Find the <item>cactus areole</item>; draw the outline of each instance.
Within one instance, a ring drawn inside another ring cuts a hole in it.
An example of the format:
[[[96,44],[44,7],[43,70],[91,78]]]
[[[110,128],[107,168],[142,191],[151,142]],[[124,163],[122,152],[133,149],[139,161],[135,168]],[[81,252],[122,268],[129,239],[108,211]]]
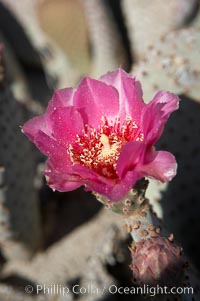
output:
[[[165,124],[170,114],[178,108],[179,98],[170,92],[159,91],[149,103],[145,104],[142,98],[142,91],[140,83],[120,68],[112,72],[109,72],[98,80],[87,77],[82,80],[76,89],[66,88],[55,92],[44,114],[30,120],[23,126],[22,130],[39,149],[44,154],[48,157],[45,173],[49,187],[61,191],[69,191],[84,185],[87,190],[93,191],[105,196],[113,202],[118,202],[128,193],[137,180],[145,176],[154,178],[163,182],[171,180],[176,173],[176,162],[174,157],[171,153],[164,151],[156,151],[154,145],[161,135]]]

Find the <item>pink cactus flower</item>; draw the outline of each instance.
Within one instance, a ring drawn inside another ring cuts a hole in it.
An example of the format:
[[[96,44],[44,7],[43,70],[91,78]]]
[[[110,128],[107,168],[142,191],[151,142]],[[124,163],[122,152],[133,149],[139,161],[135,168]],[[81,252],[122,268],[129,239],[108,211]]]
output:
[[[94,191],[106,196],[113,201],[120,201],[132,187],[137,180],[145,176],[154,178],[163,182],[171,180],[176,173],[176,162],[174,156],[168,152],[155,150],[154,145],[161,135],[165,124],[171,112],[178,108],[179,98],[170,92],[159,91],[147,105],[142,101],[142,90],[139,82],[120,68],[103,76],[98,80],[87,77],[82,80],[76,89],[68,88],[56,91],[43,115],[30,120],[23,126],[22,130],[39,149],[44,154],[48,157],[45,174],[50,187],[59,191],[69,191],[85,185],[86,190]]]

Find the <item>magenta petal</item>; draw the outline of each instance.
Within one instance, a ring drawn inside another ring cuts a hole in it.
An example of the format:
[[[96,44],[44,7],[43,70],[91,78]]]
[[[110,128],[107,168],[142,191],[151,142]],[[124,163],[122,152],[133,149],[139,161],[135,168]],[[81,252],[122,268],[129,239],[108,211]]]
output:
[[[121,153],[117,162],[117,173],[120,178],[124,177],[124,176],[128,171],[133,170],[136,164],[142,160],[143,160],[143,154],[145,150],[145,144],[141,142],[129,142],[122,147],[122,149]]]
[[[163,91],[159,91],[153,99],[145,108],[142,115],[141,127],[145,138],[145,141],[151,144],[155,143],[160,137],[163,131],[166,122],[172,112],[178,109],[179,105],[179,98],[174,94],[167,92]]]
[[[60,172],[54,167],[50,161],[49,159],[47,162],[45,173],[47,183],[51,188],[62,192],[66,191],[70,191],[75,189],[81,186],[82,184],[79,177],[75,175],[71,175],[66,173]]]
[[[58,154],[62,149],[63,152],[64,148],[63,147],[58,145],[57,141],[43,132],[39,130],[37,134],[35,136],[33,141],[37,147],[38,147],[41,152],[47,156],[53,156]]]
[[[132,187],[138,178],[138,177],[137,173],[131,172],[127,172],[124,178],[120,180],[113,180],[99,175],[95,172],[83,166],[79,165],[73,165],[72,170],[76,173],[78,173],[83,180],[86,185],[86,186],[85,190],[90,191],[94,191],[106,196],[111,200],[115,202],[120,201]]]
[[[106,116],[107,120],[114,119],[114,117],[118,116],[119,108],[119,104],[118,95],[117,91],[113,88],[99,81],[88,78],[84,78],[81,82],[74,96],[74,104],[75,108],[79,110],[83,117],[85,123],[96,128],[100,125],[102,116]]]
[[[112,184],[99,183],[94,181],[88,182],[87,185],[86,190],[89,191],[94,191],[106,196],[110,201],[117,202],[121,200],[129,191],[136,182],[138,179],[138,174],[136,173],[131,171],[126,173],[125,177],[121,180],[117,182],[113,182]]]
[[[46,122],[45,115],[41,115],[33,118],[26,122],[22,128],[22,131],[33,143],[36,135],[37,135],[38,131],[42,131],[46,133],[47,134],[51,134],[51,129],[48,123]]]
[[[114,180],[100,176],[92,170],[80,165],[74,165],[72,168],[73,172],[78,173],[83,180],[86,185],[86,186],[85,190],[90,191],[94,191],[106,196],[112,201],[115,202],[119,201],[125,196],[135,183],[138,179],[138,174],[135,172],[127,172],[123,179]]]
[[[72,88],[65,88],[67,89],[55,90],[55,91],[52,98],[49,103],[46,112],[48,114],[50,114],[55,111],[56,108],[62,107],[73,106],[73,97],[75,90]]]
[[[110,200],[115,201],[120,201],[130,190],[139,178],[138,179],[138,175],[136,172],[130,171],[131,172],[127,172],[123,179],[121,179],[120,183],[116,184],[113,188],[109,193],[108,195],[110,199]]]
[[[104,177],[100,175],[94,171],[93,170],[81,165],[77,164],[76,164],[72,166],[72,172],[79,175],[84,181],[84,183],[88,184],[87,183],[92,181],[100,183],[108,184],[112,184],[113,186],[114,181],[111,179]]]
[[[51,157],[55,156],[57,159],[62,157],[62,155],[67,162],[68,159],[67,152],[65,148],[53,137],[50,128],[51,128],[50,123],[46,122],[45,115],[35,117],[30,120],[26,122],[22,129],[22,130],[37,147],[38,147],[41,152],[47,156],[51,156]]]
[[[55,137],[60,143],[64,144],[73,142],[76,138],[76,135],[81,134],[84,128],[83,121],[81,116],[79,112],[73,107],[69,107],[65,108],[61,108],[57,108],[49,117],[50,121],[52,125],[52,130]]]
[[[60,191],[61,192],[65,192],[74,190],[78,188],[83,184],[79,182],[74,182],[67,180],[69,179],[64,179],[62,180],[60,176],[58,176],[55,178],[50,178],[46,176],[47,184],[54,190]]]
[[[41,131],[39,131],[37,135],[35,137],[34,142],[41,152],[50,158],[51,162],[55,169],[55,170],[65,174],[69,169],[72,164],[68,154],[67,153],[67,149],[57,141],[53,138],[47,135]]]
[[[101,81],[116,88],[119,94],[120,110],[120,114],[121,118],[125,118],[127,115],[132,116],[136,123],[139,123],[142,110],[143,109],[145,105],[142,99],[142,91],[140,83],[136,79],[132,77],[123,70],[123,69],[120,68],[112,72],[109,72],[105,75],[100,78]]]
[[[171,181],[172,178],[176,175],[177,165],[175,158],[172,154],[166,151],[152,151],[151,153],[147,154],[146,160],[150,163],[142,165],[141,166],[137,168],[139,172],[143,174],[143,176],[147,176],[152,177],[161,181],[162,182]]]

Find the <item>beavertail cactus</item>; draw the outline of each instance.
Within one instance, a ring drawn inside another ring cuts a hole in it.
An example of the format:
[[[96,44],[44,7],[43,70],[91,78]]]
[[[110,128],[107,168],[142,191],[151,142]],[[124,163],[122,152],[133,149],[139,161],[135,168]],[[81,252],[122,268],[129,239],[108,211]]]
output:
[[[162,147],[176,154],[178,160],[179,172],[178,176],[164,195],[162,202],[164,213],[164,218],[168,220],[168,226],[174,231],[177,238],[184,246],[184,250],[192,255],[194,262],[199,265],[199,252],[196,236],[199,231],[198,215],[199,183],[198,177],[199,163],[199,121],[200,81],[200,68],[198,63],[200,59],[199,50],[199,43],[200,37],[199,24],[192,27],[176,31],[171,33],[160,39],[153,45],[148,50],[143,59],[137,64],[133,66],[132,72],[143,84],[144,98],[149,100],[160,87],[180,95],[183,95],[179,111],[174,114],[166,128],[165,132],[157,146]],[[147,195],[152,203],[152,195],[158,199],[162,199],[159,195],[160,186],[154,185],[153,190],[147,191]],[[188,206],[191,201],[197,205]],[[174,201],[174,193],[177,193],[176,199]],[[191,101],[196,100],[198,103]]]
[[[109,7],[105,1],[99,0],[95,0],[91,1],[89,0],[85,0],[81,2],[83,4],[89,28],[91,47],[92,45],[92,55],[93,53],[92,62],[92,76],[97,77],[108,70],[114,69],[121,65],[126,66],[126,59],[125,52],[115,21],[111,11],[109,11]]]
[[[200,100],[200,68],[198,63],[200,59],[199,49],[200,33],[200,28],[194,27],[173,32],[160,39],[155,43],[149,47],[147,53],[137,65],[133,65],[132,73],[143,83],[143,89],[145,98],[150,99],[158,89],[163,88],[171,91],[179,95],[183,94],[198,101]]]
[[[59,46],[42,30],[41,25],[39,21],[38,12],[39,5],[38,1],[32,0],[22,0],[20,3],[16,1],[8,0],[0,0],[3,4],[13,15],[16,20],[22,28],[26,37],[29,41],[34,50],[31,57],[29,54],[29,51],[24,51],[24,47],[18,47],[18,45],[15,45],[16,51],[21,60],[29,64],[34,64],[38,67],[42,62],[47,80],[51,88],[52,87],[57,87],[61,88],[66,85],[66,81],[70,85],[74,84],[77,79],[77,75],[69,60],[67,56]],[[22,41],[26,43],[26,39]],[[25,44],[26,48],[28,46]]]
[[[0,44],[0,89],[3,85],[5,80],[5,71],[3,61],[3,48],[4,48],[2,44]]]
[[[167,152],[156,151],[154,145],[160,137],[170,114],[178,108],[179,98],[170,92],[159,91],[147,106],[142,100],[142,90],[139,82],[130,76],[120,68],[101,77],[99,81],[88,78],[83,79],[76,90],[71,88],[56,91],[51,100],[44,115],[38,116],[25,123],[22,130],[28,137],[48,158],[45,175],[49,186],[60,191],[68,191],[85,184],[86,190],[92,191],[98,200],[103,203],[105,207],[123,216],[128,231],[132,236],[134,243],[130,249],[133,257],[131,267],[138,283],[158,283],[182,285],[185,278],[184,264],[186,263],[181,254],[182,249],[173,241],[173,235],[168,233],[154,213],[145,196],[148,183],[144,176],[155,178],[163,182],[169,181],[176,175],[176,161],[173,155]]]
[[[157,0],[152,1],[140,0],[125,0],[121,2],[126,21],[128,30],[129,38],[131,42],[133,57],[139,59],[143,57],[148,51],[148,46],[155,44],[160,37],[168,33],[185,25],[192,15],[196,9],[198,4],[198,0],[171,0],[167,1]]]
[[[155,287],[159,285],[162,288],[167,286],[167,293],[172,287],[181,289],[185,286],[191,288],[187,293],[182,295],[178,294],[168,295],[162,295],[161,290],[157,292],[158,295],[153,298],[156,300],[171,301],[176,299],[185,301],[198,300],[200,294],[198,286],[199,281],[195,271],[190,266],[188,267],[188,260],[183,254],[182,247],[175,242],[173,234],[167,231],[161,220],[155,214],[145,196],[145,193],[149,182],[143,179],[138,181],[134,187],[121,202],[112,202],[99,194],[95,193],[96,198],[105,205],[105,208],[119,214],[123,217],[127,230],[130,234],[133,240],[131,245],[129,248],[132,257],[132,261],[130,267],[133,272],[133,280],[138,286],[147,285]]]
[[[1,250],[4,249],[5,245],[5,242],[12,237],[12,232],[10,229],[10,215],[8,210],[6,207],[6,192],[5,173],[5,168],[2,166],[0,166],[0,242]]]
[[[24,112],[15,99],[10,91],[8,86],[6,84],[2,86],[2,90],[0,96],[0,105],[1,109],[0,116],[0,134],[1,138],[0,153],[0,164],[5,167],[5,173],[3,169],[0,170],[0,192],[2,193],[2,197],[0,200],[0,234],[1,250],[5,257],[11,259],[24,259],[32,256],[33,252],[40,247],[41,241],[41,234],[39,210],[37,200],[36,192],[33,186],[34,172],[34,163],[33,159],[25,162],[23,158],[27,157],[31,158],[32,151],[20,133],[19,125],[24,119]]]

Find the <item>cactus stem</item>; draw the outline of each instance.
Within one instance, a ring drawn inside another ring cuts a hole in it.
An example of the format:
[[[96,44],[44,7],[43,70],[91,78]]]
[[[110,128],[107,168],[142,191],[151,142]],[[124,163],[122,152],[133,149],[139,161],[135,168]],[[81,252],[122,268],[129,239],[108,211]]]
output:
[[[105,205],[105,207],[122,216],[124,220],[126,230],[131,236],[133,240],[131,244],[128,248],[131,252],[132,260],[130,267],[133,273],[133,283],[141,284],[156,285],[158,284],[170,287],[173,286],[188,286],[187,280],[185,272],[190,273],[188,269],[189,264],[185,259],[182,248],[175,243],[173,233],[169,233],[162,224],[161,220],[156,215],[153,211],[149,203],[148,199],[145,198],[145,192],[149,183],[144,179],[138,181],[134,187],[121,202],[116,203],[109,201],[106,197],[95,193],[96,198]],[[185,300],[192,300],[189,294]]]

